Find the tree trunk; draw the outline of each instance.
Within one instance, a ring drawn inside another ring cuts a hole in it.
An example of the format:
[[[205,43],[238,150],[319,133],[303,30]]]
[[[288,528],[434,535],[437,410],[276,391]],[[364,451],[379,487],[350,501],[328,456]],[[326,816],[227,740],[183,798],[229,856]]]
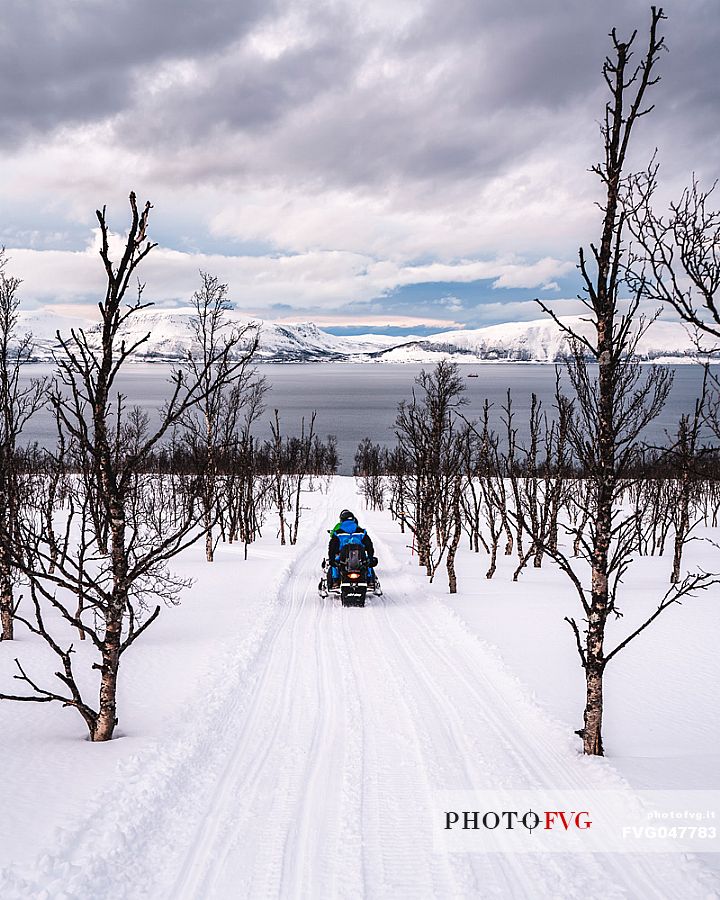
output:
[[[278,506],[279,524],[280,542],[283,547],[286,543],[285,516],[284,515],[284,495],[282,481],[282,475],[278,473],[275,477],[276,477],[275,489],[277,506]]]
[[[674,584],[678,583],[680,580],[680,574],[684,541],[684,535],[678,530],[675,536],[673,562],[673,567],[670,581]]]
[[[542,568],[542,561],[544,553],[543,550],[542,545],[538,544],[535,549],[533,564],[535,568]]]
[[[588,755],[604,755],[602,736],[603,699],[603,670],[602,666],[588,664],[586,671],[586,705],[584,713],[584,727],[582,732],[584,753]]]
[[[586,513],[583,513],[583,517],[577,530],[573,545],[573,554],[576,558],[579,554],[584,531],[587,524],[588,517]]]
[[[98,716],[91,734],[91,739],[96,742],[108,741],[112,738],[117,721],[117,682],[120,658],[123,619],[127,606],[127,581],[128,563],[125,536],[125,512],[120,498],[116,496],[110,503],[111,560],[113,575],[113,593],[105,613],[105,633],[102,643],[102,658]]]
[[[0,618],[2,626],[2,633],[0,637],[0,641],[14,640],[14,619],[12,613],[12,597],[10,601],[10,607],[6,604],[6,600],[3,596],[2,605],[0,608]]]
[[[84,609],[84,604],[85,596],[81,579],[79,577],[77,591],[78,602],[75,614],[76,619],[80,619]],[[82,571],[85,565],[85,555],[82,551],[78,560],[79,570]],[[85,640],[86,636],[84,630],[79,627],[77,628],[80,640]],[[82,527],[86,527],[84,524]]]
[[[297,477],[295,500],[294,527],[290,529],[290,543],[294,545],[297,541],[299,529],[299,523],[301,515],[301,496],[304,477],[302,473],[299,473]]]
[[[675,534],[673,564],[673,568],[670,582],[674,584],[679,582],[684,544],[689,530],[689,485],[685,473],[682,482],[682,488],[680,500],[680,510]]]
[[[2,630],[0,637],[0,641],[14,640],[14,603],[12,582],[10,572],[10,566],[5,558],[0,558],[0,619]]]
[[[122,621],[122,613],[107,622],[106,634],[103,643],[103,659],[101,669],[101,675],[99,713],[90,737],[93,742],[104,742],[112,739],[117,720],[116,704]]]
[[[448,549],[446,564],[448,574],[449,592],[451,595],[457,593],[457,580],[455,566],[455,558],[462,534],[462,522],[459,505],[459,493],[456,492],[453,507],[454,530]]]
[[[0,601],[0,619],[2,627],[2,633],[0,636],[0,641],[14,640],[14,625],[12,593],[7,597],[3,588],[3,595]]]
[[[206,562],[214,562],[214,546],[212,528],[209,524],[206,517],[206,535],[205,540]]]
[[[558,548],[558,528],[559,504],[554,504],[551,514],[550,523],[551,521],[548,543],[549,549],[552,553],[556,553]]]
[[[449,593],[453,594],[457,593],[457,579],[455,567],[455,558],[456,548],[451,546],[448,551],[446,565],[448,576]]]
[[[612,492],[600,485],[596,521],[595,545],[592,563],[591,590],[591,601],[586,638],[586,702],[584,714],[583,746],[586,754],[603,755],[602,733],[604,656],[603,652],[604,638],[609,602],[609,590],[607,569],[612,523]]]
[[[506,543],[504,553],[507,556],[512,555],[514,542],[512,532],[509,523],[505,518],[503,523],[506,535]]]
[[[490,566],[486,574],[486,579],[492,579],[493,575],[495,574],[497,557],[498,541],[499,538],[493,538],[491,548],[491,557]]]
[[[517,567],[513,575],[513,582],[517,582],[519,576],[523,570],[526,566],[530,558],[533,553],[533,546],[531,546],[529,550],[524,554]]]
[[[418,530],[415,534],[415,539],[417,547],[418,561],[419,567],[424,567],[426,570],[426,574],[430,575],[430,551],[429,546],[424,539],[422,531]]]

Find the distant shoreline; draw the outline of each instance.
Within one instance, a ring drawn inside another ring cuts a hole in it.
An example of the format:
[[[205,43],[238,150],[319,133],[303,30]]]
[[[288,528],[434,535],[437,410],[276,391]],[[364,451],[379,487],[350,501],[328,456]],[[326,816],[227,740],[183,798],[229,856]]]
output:
[[[526,366],[547,366],[564,365],[568,358],[559,358],[554,360],[526,359],[469,359],[450,354],[444,357],[439,355],[435,358],[424,360],[418,359],[396,360],[374,359],[336,358],[285,359],[279,358],[255,359],[254,365],[346,365],[369,366],[426,366],[433,365],[442,359],[446,359],[462,367],[519,365]],[[642,365],[703,365],[707,362],[712,366],[720,366],[720,358],[681,356],[664,356],[651,358],[638,357],[637,361]],[[132,357],[127,360],[127,364],[133,366],[147,365],[154,366],[177,366],[184,361],[182,357]],[[29,366],[54,366],[52,359],[30,359],[25,364]]]

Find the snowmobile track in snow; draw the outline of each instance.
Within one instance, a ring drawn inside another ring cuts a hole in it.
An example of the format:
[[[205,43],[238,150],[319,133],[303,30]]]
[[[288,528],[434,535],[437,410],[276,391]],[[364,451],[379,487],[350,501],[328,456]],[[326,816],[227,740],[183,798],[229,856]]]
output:
[[[209,658],[206,677],[184,709],[186,724],[122,765],[119,784],[63,836],[37,876],[13,871],[0,881],[2,900],[45,895],[114,900],[236,898],[389,898],[574,898],[694,900],[716,896],[701,869],[680,856],[587,854],[517,855],[433,852],[432,817],[435,791],[550,788],[559,790],[628,789],[607,761],[580,757],[569,729],[552,721],[493,651],[468,630],[447,604],[431,596],[408,558],[396,559],[386,536],[395,528],[386,512],[364,514],[380,559],[383,596],[369,595],[365,608],[343,608],[339,596],[317,597],[318,567],[327,547],[324,526],[340,508],[357,504],[353,481],[343,478],[314,500],[313,515],[302,522],[299,547],[287,548],[287,562],[252,600],[253,616],[220,656]]]
[[[329,521],[338,509],[357,504],[352,481],[335,481],[303,524],[294,562],[258,595],[252,625],[215,660],[185,711],[185,726],[171,739],[124,763],[111,802],[102,795],[84,820],[65,833],[37,876],[9,871],[0,884],[3,899],[48,896],[204,900],[208,898],[339,898],[574,898],[693,900],[715,896],[701,869],[679,856],[445,854],[433,851],[431,815],[436,790],[627,788],[607,762],[581,758],[567,728],[551,721],[493,651],[470,633],[448,605],[430,596],[413,567],[396,558],[382,534],[394,528],[387,513],[366,514],[381,565],[384,596],[369,596],[365,608],[343,608],[338,597],[317,597],[318,566],[325,552],[325,530],[310,531],[313,522]]]
[[[302,553],[284,587],[282,601],[256,662],[259,672],[252,699],[236,723],[237,742],[199,816],[200,824],[167,895],[175,898],[234,897],[567,897],[690,896],[692,875],[661,859],[595,857],[591,855],[535,856],[433,853],[430,813],[434,790],[499,787],[578,789],[616,778],[605,763],[579,759],[566,736],[533,704],[492,653],[462,626],[446,606],[419,593],[417,580],[393,559],[379,535],[373,534],[383,566],[384,597],[369,597],[365,609],[343,608],[336,597],[318,598],[316,587],[317,568],[324,549],[321,537],[313,551]],[[329,500],[339,507],[357,500],[333,488]]]

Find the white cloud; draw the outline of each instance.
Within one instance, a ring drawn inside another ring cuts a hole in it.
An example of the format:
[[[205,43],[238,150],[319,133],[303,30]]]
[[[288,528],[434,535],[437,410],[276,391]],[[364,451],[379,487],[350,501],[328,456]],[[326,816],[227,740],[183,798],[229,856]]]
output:
[[[95,226],[94,208],[106,202],[113,227],[123,228],[130,188],[155,203],[150,228],[162,244],[143,266],[148,293],[161,304],[185,300],[197,285],[197,268],[209,269],[228,281],[237,304],[251,312],[284,303],[299,313],[348,307],[423,281],[469,282],[489,278],[498,289],[556,291],[575,263],[578,248],[598,234],[598,180],[587,171],[602,150],[597,123],[605,99],[600,71],[610,22],[617,21],[623,34],[647,23],[647,5],[610,0],[609,5],[546,3],[452,0],[332,0],[285,0],[272,4],[188,3],[154,41],[136,33],[138,0],[104,11],[105,32],[82,27],[97,21],[97,4],[78,4],[71,17],[59,3],[41,17],[31,4],[14,4],[5,32],[12,35],[12,12],[34,37],[33,46],[8,45],[5,64],[11,68],[14,53],[35,53],[17,84],[8,78],[6,112],[17,141],[1,148],[3,232],[28,301],[72,303],[102,292],[102,268],[83,238]],[[639,124],[636,149],[638,164],[660,143],[664,191],[676,195],[693,167],[710,180],[717,175],[715,99],[717,19],[711,3],[697,0],[692,16],[673,15],[664,25],[672,51],[661,60],[663,80],[652,93],[658,109]],[[155,4],[151,15],[163,21],[163,5]],[[261,255],[243,256],[252,241]],[[41,248],[74,245],[76,252]],[[438,312],[451,311],[438,295]]]
[[[558,285],[552,278],[568,273],[575,267],[574,263],[561,261],[550,257],[546,257],[536,262],[528,265],[522,264],[510,266],[493,282],[493,288],[530,288],[538,286],[545,290],[559,290]]]
[[[357,327],[378,328],[436,328],[444,330],[465,328],[465,324],[444,318],[424,317],[394,314],[390,312],[386,314],[378,314],[370,315],[364,314],[354,317],[350,323],[347,316],[321,313],[313,317],[314,323],[321,327],[346,326],[350,324]],[[298,322],[298,315],[293,316],[284,316],[274,320],[281,323],[294,323]]]
[[[493,279],[527,287],[543,286],[552,275],[566,271],[568,264],[548,258],[533,264],[508,259],[415,265],[384,260],[348,251],[313,250],[292,255],[235,256],[185,252],[157,246],[141,265],[137,274],[146,286],[144,297],[162,304],[185,301],[197,287],[199,270],[209,271],[230,284],[230,295],[239,307],[251,312],[280,304],[299,309],[306,307],[333,309],[347,303],[363,302],[388,294],[398,287],[433,282],[470,282],[480,279]],[[96,230],[83,251],[11,249],[12,270],[23,280],[23,297],[35,304],[81,302],[93,295],[101,297],[104,287],[104,273],[98,254],[99,236]],[[122,244],[122,237],[113,234],[110,250],[118,257]],[[440,302],[453,311],[463,306],[455,296]]]
[[[449,296],[444,296],[438,301],[440,305],[452,311],[461,311],[464,307],[463,301],[459,298],[451,295]]]

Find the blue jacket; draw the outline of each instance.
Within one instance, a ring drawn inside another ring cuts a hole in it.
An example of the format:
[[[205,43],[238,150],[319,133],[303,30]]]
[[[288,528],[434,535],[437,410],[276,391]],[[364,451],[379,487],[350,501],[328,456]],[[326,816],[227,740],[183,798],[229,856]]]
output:
[[[366,531],[360,527],[358,523],[353,520],[347,520],[340,523],[339,528],[331,534],[328,550],[328,557],[331,564],[334,564],[342,547],[349,543],[357,543],[363,545],[369,558],[375,555],[372,541]]]

